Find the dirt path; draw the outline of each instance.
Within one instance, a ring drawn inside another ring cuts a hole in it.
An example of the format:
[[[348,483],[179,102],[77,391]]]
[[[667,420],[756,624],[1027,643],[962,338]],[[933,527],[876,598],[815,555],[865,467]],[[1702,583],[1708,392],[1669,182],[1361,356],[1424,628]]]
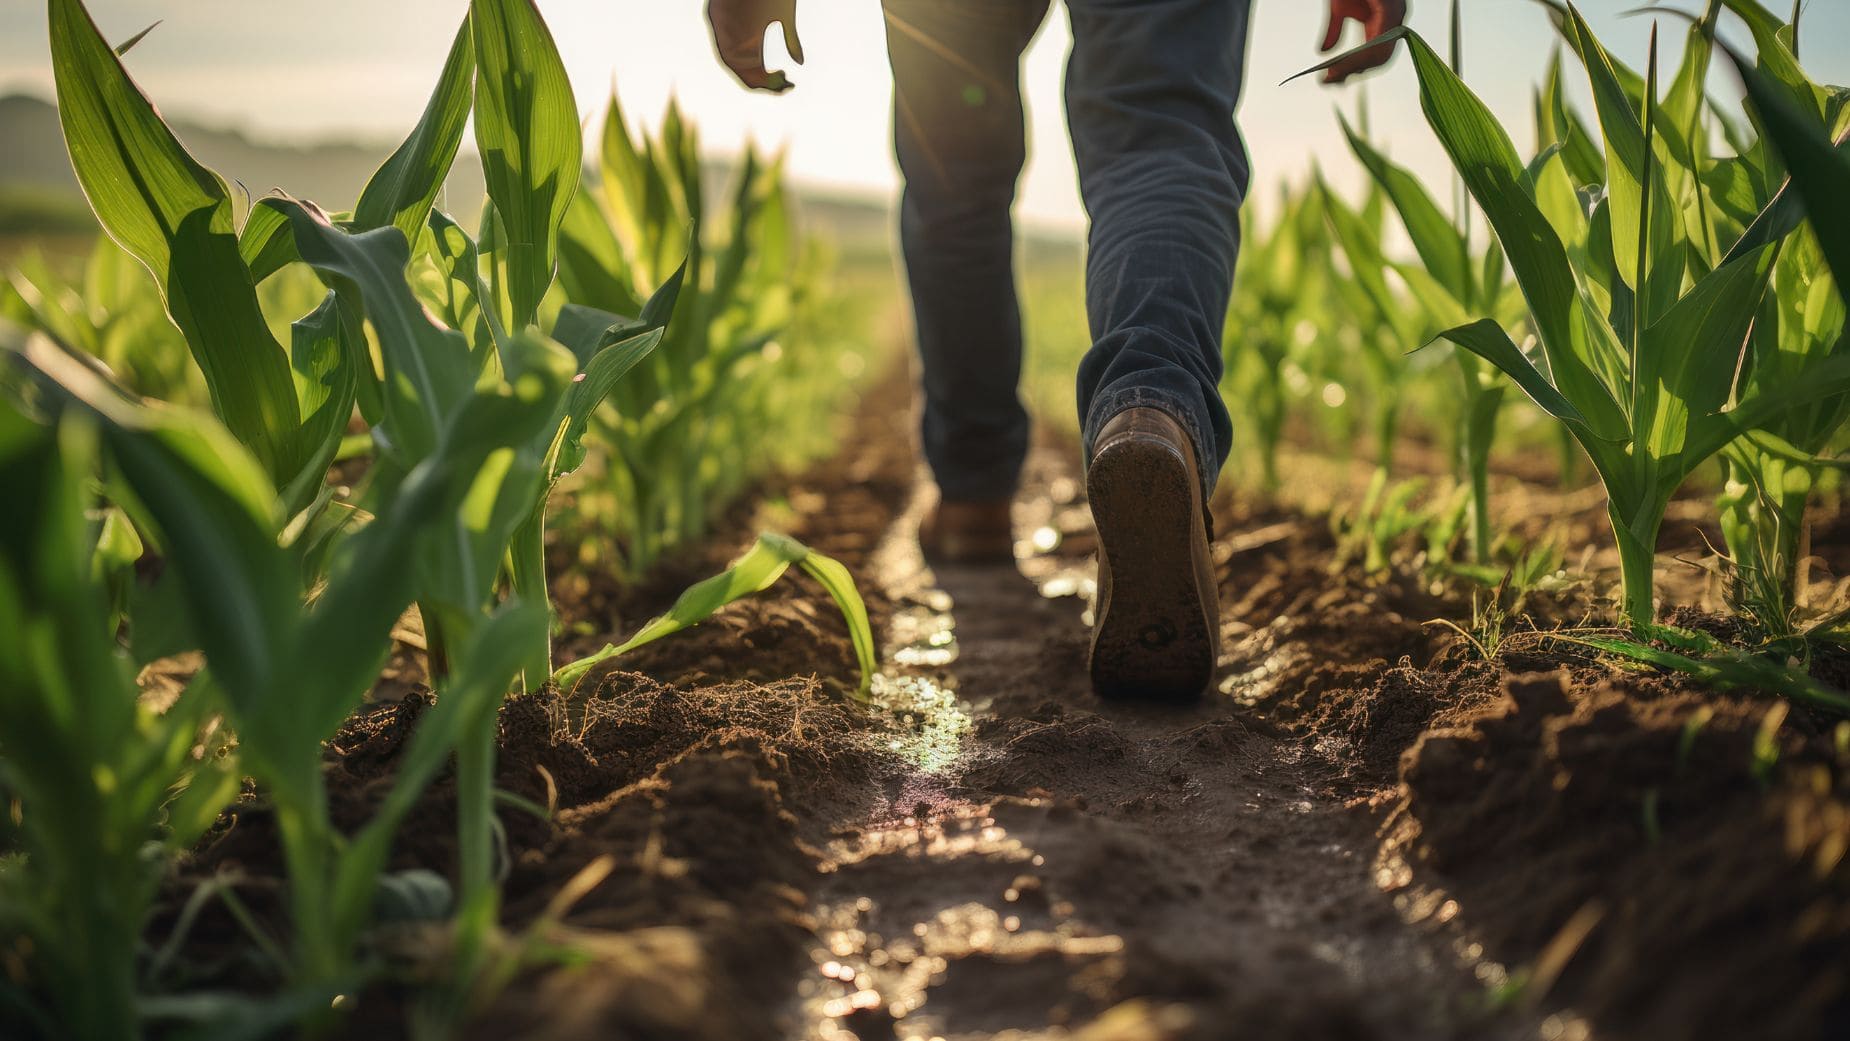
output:
[[[502,715],[499,786],[549,814],[506,813],[505,921],[572,955],[538,962],[480,1008],[469,1039],[711,1041],[1002,1039],[1350,1041],[1801,1041],[1841,1037],[1850,1016],[1850,728],[1752,693],[1723,696],[1686,680],[1623,670],[1536,630],[1599,611],[1582,581],[1513,625],[1492,658],[1435,619],[1471,624],[1470,589],[1405,560],[1375,575],[1339,567],[1328,520],[1280,505],[1217,505],[1215,545],[1225,643],[1217,692],[1192,709],[1101,704],[1084,673],[1092,535],[1071,448],[1055,439],[1035,450],[1019,508],[1020,570],[925,569],[913,538],[924,500],[902,380],[877,385],[840,457],[769,490],[674,573],[640,590],[614,587],[561,542],[555,587],[569,640],[597,647],[662,609],[688,577],[712,573],[764,526],[788,531],[850,565],[888,644],[873,711],[854,702],[847,632],[821,589],[800,581],[725,609],[708,624],[644,648],[578,688],[511,700]],[[363,713],[328,749],[336,823],[351,830],[375,811],[426,698]],[[237,876],[256,916],[280,922],[275,838],[261,799],[248,799],[169,890],[169,917],[200,878]],[[441,777],[399,838],[392,867],[454,871],[454,789]],[[209,913],[192,930],[200,963],[226,965],[219,986],[249,987],[237,922]],[[346,1037],[403,1038],[417,995],[388,986],[362,1000]]]
[[[1444,912],[1410,925],[1404,877],[1376,858],[1381,820],[1321,758],[1228,693],[1189,709],[1104,704],[1090,693],[1085,667],[1090,531],[1069,451],[1039,448],[1031,462],[1019,516],[1035,553],[1021,569],[925,568],[912,535],[927,492],[893,522],[868,568],[897,607],[879,701],[903,726],[888,742],[905,768],[885,778],[885,800],[863,821],[827,842],[815,912],[821,928],[816,974],[800,984],[806,1038],[1039,1037],[1075,1029],[1082,1037],[1429,1038],[1538,1036],[1539,1022],[1492,1012],[1483,976],[1496,973]],[[1261,549],[1289,533],[1290,523],[1226,533],[1223,572],[1238,585],[1238,548]]]

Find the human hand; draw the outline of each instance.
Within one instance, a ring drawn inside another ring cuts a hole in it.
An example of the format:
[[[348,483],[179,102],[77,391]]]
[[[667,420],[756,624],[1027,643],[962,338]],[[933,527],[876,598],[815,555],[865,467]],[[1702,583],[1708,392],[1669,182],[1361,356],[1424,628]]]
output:
[[[1383,33],[1404,23],[1407,9],[1406,0],[1330,0],[1329,22],[1320,51],[1326,54],[1337,45],[1346,22],[1352,20],[1361,23],[1367,39],[1373,39]],[[1341,83],[1350,76],[1385,65],[1393,56],[1394,44],[1388,43],[1353,54],[1325,70],[1323,81],[1327,84]]]
[[[772,21],[781,24],[786,47],[793,60],[800,65],[804,62],[803,50],[795,27],[796,0],[709,0],[707,14],[719,58],[746,87],[778,93],[788,90],[793,85],[782,71],[767,71],[764,64],[763,42]]]

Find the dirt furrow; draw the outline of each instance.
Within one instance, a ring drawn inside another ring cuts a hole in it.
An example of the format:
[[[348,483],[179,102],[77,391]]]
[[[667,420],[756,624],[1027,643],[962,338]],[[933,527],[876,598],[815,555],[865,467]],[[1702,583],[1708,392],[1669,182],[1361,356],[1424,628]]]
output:
[[[1085,1037],[1417,1038],[1535,1036],[1537,1024],[1493,1006],[1483,976],[1495,974],[1445,913],[1425,913],[1418,925],[1391,893],[1405,881],[1376,857],[1382,816],[1344,784],[1336,767],[1226,692],[1190,709],[1102,703],[1089,692],[1085,666],[1090,534],[1069,452],[1043,448],[1034,456],[1020,514],[1027,542],[1022,569],[925,568],[912,536],[926,493],[895,521],[869,567],[895,605],[888,661],[877,695],[898,726],[885,740],[898,765],[885,779],[885,800],[863,822],[838,830],[823,850],[815,972],[799,983],[806,1037],[833,1039],[1046,1036],[1070,1029]],[[1280,537],[1276,521],[1222,533],[1223,581],[1239,586],[1239,557]]]

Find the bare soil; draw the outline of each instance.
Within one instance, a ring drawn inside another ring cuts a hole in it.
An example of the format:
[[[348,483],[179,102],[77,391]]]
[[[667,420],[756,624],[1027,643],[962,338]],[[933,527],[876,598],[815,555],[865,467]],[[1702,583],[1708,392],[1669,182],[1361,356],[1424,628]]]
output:
[[[1286,506],[1219,503],[1216,546],[1225,641],[1217,693],[1192,708],[1106,704],[1091,695],[1085,673],[1091,535],[1073,451],[1055,437],[1035,450],[1017,513],[1023,555],[1016,569],[926,568],[911,537],[928,496],[916,467],[902,388],[886,383],[869,400],[843,457],[781,488],[783,527],[852,567],[887,640],[871,707],[857,703],[847,638],[824,593],[804,580],[728,610],[706,626],[641,651],[580,688],[513,701],[503,714],[501,787],[551,814],[507,810],[506,926],[533,927],[577,953],[530,968],[487,1004],[471,1038],[1014,1038],[1155,1039],[1812,1039],[1850,1036],[1850,760],[1832,724],[1766,698],[1710,693],[1680,679],[1625,670],[1520,624],[1490,660],[1436,617],[1469,624],[1469,595],[1401,568],[1379,578],[1331,568],[1333,540],[1325,518]],[[339,820],[356,824],[377,800],[424,699],[417,694],[359,717],[328,751]],[[251,799],[169,890],[230,872],[260,918],[281,882],[261,803]],[[563,620],[587,650],[665,606],[672,588],[627,592],[564,574]],[[453,868],[449,779],[435,785],[396,848],[394,867]],[[361,995],[343,1029],[355,1037],[402,1037],[410,1010],[389,984]],[[193,931],[194,963],[234,975],[237,926],[209,911]],[[709,571],[748,543],[756,518],[743,516],[686,573]],[[1551,627],[1599,610],[1575,592],[1540,604],[1533,623]],[[1564,520],[1596,531],[1597,501]],[[439,942],[407,955],[408,976]]]

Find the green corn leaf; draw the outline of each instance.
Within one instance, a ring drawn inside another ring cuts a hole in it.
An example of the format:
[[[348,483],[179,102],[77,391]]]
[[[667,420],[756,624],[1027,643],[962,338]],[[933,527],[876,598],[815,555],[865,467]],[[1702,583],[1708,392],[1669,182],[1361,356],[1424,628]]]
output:
[[[469,341],[474,370],[480,373],[488,368],[499,344],[507,337],[496,316],[496,309],[481,279],[481,256],[476,242],[446,214],[433,209],[428,220],[429,250],[442,276],[438,295],[442,304],[441,315],[451,328],[464,332]]]
[[[850,630],[862,673],[861,692],[868,690],[875,665],[872,630],[864,605],[844,567],[831,559],[818,555],[796,540],[772,533],[763,533],[748,551],[723,572],[686,589],[667,613],[653,620],[623,644],[610,646],[558,669],[553,676],[553,683],[569,690],[601,663],[708,619],[722,607],[771,587],[794,564],[799,564],[820,581],[842,609]]]
[[[118,58],[127,54],[140,43],[161,24],[161,20],[157,20],[116,46],[113,51]]]
[[[499,254],[505,258],[511,311],[506,325],[514,330],[532,324],[555,271],[558,229],[579,186],[582,143],[573,93],[555,43],[532,0],[471,0],[471,16],[477,57],[475,128],[489,194],[500,221]]]
[[[1741,441],[1751,446],[1754,451],[1768,457],[1806,469],[1824,469],[1850,472],[1850,459],[1840,458],[1828,458],[1802,449],[1773,433],[1763,430],[1752,430],[1743,435]]]
[[[645,228],[649,226],[643,199],[645,187],[649,182],[644,158],[637,150],[631,137],[617,96],[613,88],[607,108],[601,136],[600,167],[603,189],[603,202],[615,227],[616,238],[622,242],[638,244],[645,242]]]
[[[580,372],[599,351],[620,339],[645,331],[648,327],[641,319],[628,317],[578,303],[564,304],[550,334],[553,339],[569,349],[578,361]]]
[[[444,430],[437,450],[406,473],[375,520],[340,544],[323,592],[302,626],[302,647],[348,647],[385,632],[414,596],[434,598],[468,612],[478,611],[491,587],[511,530],[531,510],[538,482],[530,464],[524,471],[515,466],[521,446],[541,437],[570,370],[529,369],[505,386],[479,392],[463,403]],[[378,662],[355,660],[328,663],[322,679],[331,691],[349,691],[357,700]],[[328,733],[354,705],[350,701],[311,708],[320,715],[295,720],[300,728],[325,727]],[[510,485],[525,483],[509,495]]]
[[[1775,694],[1840,715],[1850,715],[1850,695],[1826,686],[1797,670],[1744,651],[1723,647],[1708,652],[1701,657],[1660,648],[1633,640],[1601,637],[1564,636],[1559,638],[1614,655],[1688,675],[1705,684],[1724,690],[1762,691]],[[1646,631],[1655,632],[1662,627],[1651,627]]]
[[[1749,97],[1788,170],[1790,181],[1789,191],[1802,203],[1839,288],[1850,284],[1850,198],[1846,198],[1845,185],[1850,184],[1850,135],[1833,145],[1822,124],[1790,100],[1769,76],[1749,66],[1729,51],[1745,82]]]
[[[657,328],[600,346],[589,360],[569,391],[562,405],[565,421],[561,428],[559,444],[550,455],[549,476],[554,478],[577,469],[587,455],[583,442],[592,414],[622,378],[660,344],[664,330]]]
[[[1584,416],[1569,399],[1562,395],[1528,359],[1497,323],[1489,319],[1481,319],[1476,322],[1446,330],[1438,336],[1488,361],[1507,376],[1544,411],[1574,428],[1584,441],[1597,438]]]
[[[1719,409],[1726,401],[1746,336],[1769,278],[1775,251],[1769,246],[1715,270],[1640,335],[1635,386],[1637,409],[1632,420],[1643,451],[1639,453],[1641,464],[1653,467],[1668,460],[1665,478],[1677,483],[1701,460],[1681,456],[1691,425]]]
[[[1850,354],[1835,354],[1806,367],[1802,379],[1784,382],[1775,387],[1760,387],[1727,411],[1715,413],[1692,425],[1684,455],[1686,460],[1699,461],[1713,455],[1737,437],[1770,425],[1793,411],[1850,392]]]
[[[1734,207],[1746,205],[1745,216],[1737,217],[1747,226],[1724,257],[1724,264],[1750,251],[1784,239],[1803,224],[1805,215],[1803,203],[1789,181],[1783,184],[1765,208],[1755,213],[1751,210],[1752,200],[1751,187],[1737,178],[1745,175],[1737,171],[1726,184],[1718,184],[1711,197],[1718,201],[1718,208],[1733,217],[1740,213]]]
[[[1738,227],[1745,228],[1762,212],[1759,207],[1759,176],[1747,159],[1735,156],[1716,158],[1705,167],[1700,177],[1708,205],[1712,207],[1715,214],[1724,217]]]
[[[283,513],[291,515],[303,509],[320,489],[352,415],[358,381],[358,367],[354,362],[360,352],[347,344],[362,342],[363,332],[343,325],[344,317],[335,294],[329,294],[315,311],[293,323],[291,354],[301,412],[306,416],[300,436],[301,444],[314,447],[297,474],[281,491]]]
[[[639,318],[648,328],[664,328],[669,324],[676,307],[690,266],[694,261],[691,254],[662,284],[642,307]],[[696,241],[697,237],[690,228],[689,236],[690,242]]]
[[[636,314],[642,305],[630,283],[629,265],[622,246],[595,198],[587,191],[576,195],[561,227],[559,243],[559,278],[569,300],[606,311],[623,314]]]
[[[290,645],[296,586],[285,557],[276,547],[275,493],[254,458],[213,422],[182,410],[141,405],[127,399],[83,363],[39,336],[20,345],[15,357],[37,376],[61,406],[93,418],[123,477],[154,525],[161,548],[174,563],[195,636],[226,688],[254,692],[267,691],[276,679],[273,669]]]
[[[1603,185],[1606,180],[1604,156],[1593,136],[1566,102],[1560,51],[1558,47],[1553,53],[1536,108],[1539,143],[1561,144],[1564,163],[1575,187],[1597,184]]]
[[[731,299],[736,293],[749,261],[760,257],[759,246],[752,232],[765,228],[764,210],[782,197],[775,190],[777,171],[763,169],[755,148],[748,147],[742,159],[731,215],[731,234],[716,261],[712,292],[715,299]],[[698,244],[699,214],[695,214],[689,234],[691,256]],[[772,262],[782,262],[785,255],[778,251],[765,251]]]
[[[344,933],[358,933],[371,909],[373,896],[400,826],[428,784],[450,760],[470,720],[495,710],[520,665],[520,649],[548,638],[549,615],[543,607],[515,601],[501,608],[483,624],[434,705],[423,714],[399,761],[396,774],[384,800],[336,863],[332,913],[343,918]]]
[[[1417,178],[1405,169],[1393,163],[1357,135],[1339,113],[1339,121],[1352,149],[1392,203],[1428,271],[1457,298],[1469,301],[1475,297],[1467,245],[1450,219],[1439,208]]]
[[[877,653],[871,625],[868,618],[864,601],[846,567],[836,559],[808,550],[799,561],[799,566],[821,584],[842,611],[848,627],[860,671],[859,693],[864,699],[870,691],[872,678],[878,668]]]
[[[420,546],[419,599],[472,618],[489,599],[515,531],[541,507],[550,484],[544,471],[546,457],[563,425],[559,407],[576,368],[568,350],[530,329],[510,336],[503,350],[507,371],[505,385],[491,392],[477,392],[451,420],[444,432],[445,452],[458,452],[468,445],[485,454],[465,457],[479,460],[462,472],[469,476],[465,492],[440,535]]]
[[[1390,265],[1383,253],[1378,237],[1362,217],[1333,195],[1332,190],[1318,178],[1317,187],[1324,196],[1324,210],[1333,233],[1348,259],[1353,283],[1362,290],[1377,320],[1387,323],[1399,309],[1397,297],[1384,276]]]
[[[1622,62],[1607,55],[1612,73],[1624,95],[1630,102],[1635,113],[1642,113],[1646,88],[1645,77]],[[1536,2],[1549,9],[1551,18],[1558,34],[1580,57],[1574,22],[1575,12],[1571,4],[1562,0],[1536,0]]]
[[[1562,241],[1521,185],[1523,168],[1507,135],[1493,115],[1416,33],[1404,27],[1386,33],[1362,47],[1405,39],[1420,82],[1422,108],[1456,168],[1502,242],[1510,266],[1534,317],[1555,387],[1576,406],[1588,429],[1601,439],[1618,440],[1627,436],[1626,420],[1610,388],[1595,374],[1594,363],[1610,367],[1612,360],[1601,356],[1605,345],[1590,332],[1590,324],[1599,319],[1585,310]]]
[[[1575,45],[1588,72],[1606,145],[1607,190],[1612,221],[1612,244],[1618,275],[1634,292],[1647,324],[1671,305],[1681,287],[1683,266],[1674,249],[1680,237],[1680,214],[1674,209],[1654,157],[1633,102],[1619,82],[1612,59],[1570,3]],[[1648,213],[1650,234],[1640,237]],[[1647,107],[1655,107],[1655,98],[1646,98]]]
[[[299,413],[282,348],[270,335],[239,252],[229,195],[221,181],[188,154],[130,78],[78,0],[48,0],[52,58],[65,139],[78,180],[106,231],[155,275],[169,310],[205,375],[215,410],[278,483],[294,477],[309,449],[298,442]]]
[[[1658,128],[1682,174],[1693,175],[1707,150],[1706,143],[1699,139],[1702,112],[1705,104],[1705,86],[1713,49],[1713,27],[1723,0],[1708,0],[1704,13],[1690,27],[1686,35],[1683,54],[1676,73],[1662,99]],[[1671,194],[1681,199],[1680,192],[1673,186]]]
[[[470,20],[465,19],[455,38],[436,87],[418,124],[410,135],[372,177],[355,205],[354,226],[362,231],[395,225],[410,243],[418,241],[434,201],[455,159],[473,102],[474,49]]]
[[[405,238],[394,226],[352,235],[333,226],[322,214],[289,198],[268,198],[260,206],[276,209],[288,218],[299,253],[324,281],[370,320],[377,337],[385,374],[380,393],[385,451],[402,459],[406,467],[434,452],[439,431],[469,395],[475,378],[467,343],[460,334],[436,325],[411,291],[404,274],[410,255]],[[373,371],[369,358],[362,372]],[[362,358],[351,359],[357,369]]]
[[[300,259],[296,252],[287,219],[280,210],[259,205],[253,207],[240,234],[239,241],[240,256],[250,271],[253,283],[261,283],[287,265]]]
[[[1530,164],[1526,171],[1536,205],[1559,236],[1570,257],[1584,257],[1590,228],[1588,218],[1567,168],[1564,149],[1553,147]]]
[[[1743,20],[1753,35],[1756,48],[1756,69],[1771,81],[1765,88],[1770,95],[1780,95],[1800,113],[1814,122],[1822,120],[1825,114],[1826,92],[1810,81],[1786,41],[1783,22],[1757,0],[1723,0],[1727,8]]]

